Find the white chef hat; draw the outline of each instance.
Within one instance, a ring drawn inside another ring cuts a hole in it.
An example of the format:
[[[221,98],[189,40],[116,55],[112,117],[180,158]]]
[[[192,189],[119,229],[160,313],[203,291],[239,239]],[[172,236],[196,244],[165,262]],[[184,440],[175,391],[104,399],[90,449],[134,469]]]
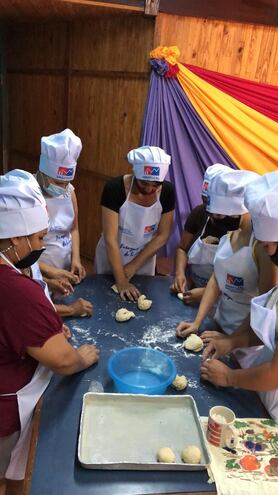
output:
[[[245,205],[251,213],[253,228],[256,239],[263,241],[267,241],[278,242],[278,171],[265,174],[266,175],[260,176],[246,187],[245,196]]]
[[[169,167],[171,160],[171,155],[166,154],[164,150],[158,147],[152,146],[141,146],[143,147],[131,150],[127,155],[128,162],[133,165],[133,172],[135,177],[140,180],[147,180],[152,181],[163,182],[168,172]]]
[[[208,190],[210,181],[213,177],[231,170],[232,169],[228,166],[223,164],[216,163],[208,167],[207,168],[205,172],[202,187],[202,193],[201,191],[202,196],[207,196],[208,194]]]
[[[66,129],[59,133],[47,136],[41,138],[41,153],[40,157],[39,170],[48,176],[55,179],[63,181],[69,181],[73,180],[75,174],[77,162],[79,156],[82,148],[82,144],[80,138],[75,135],[70,129]]]
[[[0,177],[0,239],[7,239],[13,237],[27,236],[48,228],[49,221],[46,207],[46,203],[38,183],[31,173],[22,170],[15,169]]]
[[[211,178],[209,185],[208,198],[207,196],[208,201],[206,207],[207,211],[211,213],[226,215],[241,215],[247,213],[247,209],[244,205],[244,194],[246,186],[251,182],[255,180],[258,176],[255,172],[242,170],[234,170],[230,169],[230,171],[215,176]]]

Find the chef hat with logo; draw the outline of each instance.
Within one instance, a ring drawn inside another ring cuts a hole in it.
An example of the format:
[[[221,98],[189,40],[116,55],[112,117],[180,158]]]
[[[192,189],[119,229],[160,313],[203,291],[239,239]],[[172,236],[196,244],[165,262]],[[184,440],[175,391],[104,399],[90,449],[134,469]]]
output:
[[[217,164],[219,163],[208,166],[205,172],[202,187],[202,193],[201,191],[202,196],[206,196],[208,195],[208,191],[210,180],[214,177],[221,174],[231,170],[232,169],[228,166],[223,164]]]
[[[132,150],[128,153],[127,158],[129,163],[133,165],[133,172],[135,177],[140,180],[145,180],[152,181],[163,182],[168,172],[169,167],[171,160],[171,155],[166,154],[164,150],[158,147],[152,146],[144,146]]]
[[[39,170],[48,176],[55,179],[63,181],[69,181],[73,180],[75,174],[77,162],[79,156],[82,148],[82,144],[80,138],[75,135],[70,129],[66,129],[59,133],[47,136],[41,138],[41,153],[40,157]]]
[[[244,204],[244,195],[246,186],[256,179],[259,176],[255,172],[242,170],[234,170],[230,169],[229,171],[212,177],[209,184],[208,197],[207,196],[208,201],[206,207],[207,211],[211,213],[226,215],[241,215],[247,213],[248,211]]]
[[[264,241],[278,242],[278,171],[274,171],[258,177],[256,180],[248,185],[245,192],[245,205],[251,213],[253,228],[256,239]]]
[[[48,228],[49,221],[46,207],[46,203],[38,183],[31,173],[22,170],[15,169],[0,177],[0,239],[7,239],[13,237],[27,236]]]

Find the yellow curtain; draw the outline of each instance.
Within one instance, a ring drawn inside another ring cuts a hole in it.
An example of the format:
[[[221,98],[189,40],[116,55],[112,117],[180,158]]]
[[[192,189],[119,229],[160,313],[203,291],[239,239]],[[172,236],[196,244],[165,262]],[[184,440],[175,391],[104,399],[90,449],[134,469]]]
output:
[[[230,96],[211,85],[193,73],[178,62],[179,71],[177,77],[179,82],[193,106],[215,138],[239,168],[251,170],[261,174],[278,169],[278,140],[277,136],[278,124],[267,117]]]

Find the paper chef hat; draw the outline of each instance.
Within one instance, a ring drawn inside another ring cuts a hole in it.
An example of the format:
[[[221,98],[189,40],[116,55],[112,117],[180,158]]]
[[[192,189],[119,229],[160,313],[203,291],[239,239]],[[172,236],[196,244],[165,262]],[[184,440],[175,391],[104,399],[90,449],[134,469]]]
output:
[[[221,174],[231,170],[229,166],[217,163],[210,166],[206,169],[202,186],[202,193],[201,191],[202,196],[206,196],[208,195],[208,191],[210,180],[214,177]]]
[[[39,170],[48,176],[55,179],[63,181],[69,181],[73,180],[75,174],[77,162],[79,156],[82,148],[82,144],[80,138],[75,135],[70,129],[66,129],[59,133],[47,136],[41,138],[41,153],[40,157]]]
[[[246,186],[251,182],[255,180],[258,176],[255,172],[242,170],[234,170],[230,169],[230,171],[212,177],[210,181],[208,195],[208,202],[206,206],[207,211],[211,213],[226,215],[241,215],[247,213],[247,209],[244,205],[244,195]]]
[[[169,167],[171,160],[171,155],[166,154],[164,150],[158,147],[152,146],[144,146],[132,150],[128,153],[127,158],[129,163],[133,165],[133,172],[135,177],[140,180],[147,180],[152,181],[163,182],[168,172]]]
[[[36,179],[28,172],[16,169],[0,177],[0,239],[7,239],[12,237],[27,236],[48,228],[49,221],[46,207],[46,203]]]
[[[278,171],[265,174],[266,175],[260,176],[246,187],[245,196],[245,205],[251,213],[253,228],[256,239],[263,241],[267,241],[278,242]]]

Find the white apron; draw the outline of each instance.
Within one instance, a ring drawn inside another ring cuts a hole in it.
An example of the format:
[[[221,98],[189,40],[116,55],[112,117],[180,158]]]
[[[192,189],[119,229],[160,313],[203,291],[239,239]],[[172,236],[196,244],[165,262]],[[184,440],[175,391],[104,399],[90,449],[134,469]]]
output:
[[[194,287],[200,288],[201,287],[206,287],[209,279],[213,272],[214,268],[213,264],[216,251],[219,245],[205,243],[201,238],[203,235],[209,219],[208,218],[200,235],[192,245],[189,250],[187,255],[188,259],[188,264],[190,268],[190,277],[194,284]]]
[[[248,247],[244,246],[234,253],[230,241],[230,233],[221,238],[216,254],[214,262],[214,273],[221,293],[216,310],[215,319],[226,334],[231,334],[235,331],[250,312],[250,307],[251,299],[258,295],[258,271],[253,256],[253,242],[254,238],[252,233]]]
[[[71,232],[74,222],[75,214],[71,196],[74,189],[71,184],[65,194],[58,197],[45,197],[50,221],[48,232],[44,239],[45,250],[40,257],[40,261],[55,267],[69,270],[71,266],[72,243],[71,236]]]
[[[119,218],[118,241],[123,265],[125,265],[134,259],[152,239],[156,234],[161,217],[162,211],[162,207],[159,199],[160,193],[158,193],[156,202],[151,207],[145,207],[132,202],[129,199],[133,182],[133,178],[126,200],[119,210]],[[96,274],[103,274],[112,273],[112,269],[107,256],[105,242],[103,234],[102,234],[96,248],[95,259]],[[135,273],[139,275],[155,275],[156,255],[153,256]]]
[[[262,350],[252,363],[252,367],[258,366],[264,363],[269,362],[273,359],[273,356],[276,349],[278,324],[277,319],[277,294],[278,286],[276,286],[267,293],[254,298],[251,303],[251,326],[254,332],[264,344],[264,346]],[[278,389],[265,392],[258,392],[261,399],[272,418],[278,423]],[[269,299],[274,295],[276,296],[273,304],[269,304]],[[265,307],[269,305],[271,307]]]
[[[39,399],[47,387],[51,379],[53,372],[49,370],[44,366],[39,363],[30,382],[15,393],[7,394],[0,394],[3,396],[7,396],[16,395],[17,397],[19,416],[21,429],[19,438],[11,454],[11,459],[5,475],[6,479],[19,480],[24,480],[29,451],[32,429],[32,418],[35,407]],[[18,272],[21,273],[17,268],[13,266],[5,256],[1,252],[0,256],[11,266]]]

